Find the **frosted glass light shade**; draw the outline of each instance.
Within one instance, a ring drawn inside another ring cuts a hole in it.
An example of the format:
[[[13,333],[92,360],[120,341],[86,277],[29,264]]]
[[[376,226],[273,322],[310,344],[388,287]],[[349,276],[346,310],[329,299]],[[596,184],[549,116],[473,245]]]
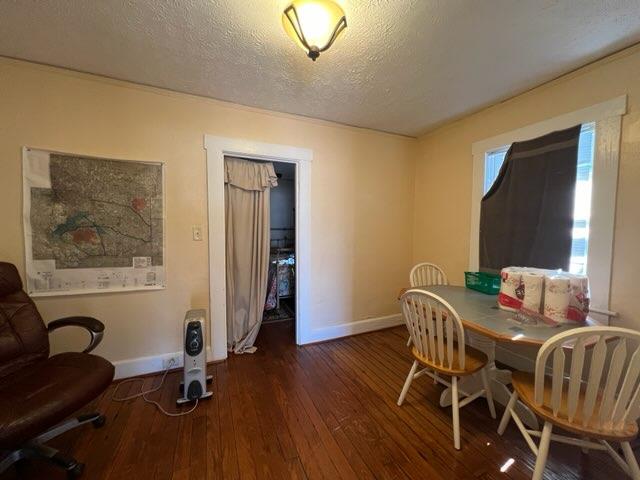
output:
[[[284,10],[282,20],[285,31],[307,54],[314,62],[320,53],[328,49],[347,26],[345,14],[341,7],[331,0],[294,0],[292,4]]]

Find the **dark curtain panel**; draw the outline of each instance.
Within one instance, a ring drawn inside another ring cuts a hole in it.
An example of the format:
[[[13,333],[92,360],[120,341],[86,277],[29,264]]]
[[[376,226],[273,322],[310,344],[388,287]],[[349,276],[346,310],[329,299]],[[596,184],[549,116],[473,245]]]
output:
[[[531,140],[513,143],[507,154],[497,179],[483,198],[481,204],[480,227],[480,270],[490,272],[497,272],[507,265],[569,270],[571,249],[578,146],[581,125],[555,132]]]

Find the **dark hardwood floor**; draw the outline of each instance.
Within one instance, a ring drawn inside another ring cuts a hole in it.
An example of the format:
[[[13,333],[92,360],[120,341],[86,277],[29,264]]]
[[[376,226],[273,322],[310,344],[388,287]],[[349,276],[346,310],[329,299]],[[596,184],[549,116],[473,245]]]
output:
[[[441,389],[424,376],[414,382],[404,405],[398,408],[395,403],[411,362],[405,343],[408,335],[402,327],[304,347],[294,346],[291,324],[277,323],[263,327],[255,355],[232,356],[225,362],[208,366],[214,377],[214,398],[203,402],[189,417],[168,418],[140,399],[126,403],[111,402],[113,386],[93,405],[109,417],[102,430],[84,426],[51,442],[86,464],[85,480],[153,479],[196,480],[206,479],[303,478],[353,479],[386,478],[439,479],[525,479],[531,476],[534,458],[516,428],[511,424],[503,438],[496,435],[498,420],[490,419],[485,400],[478,400],[461,410],[462,451],[453,449],[450,410],[437,407]],[[545,479],[621,479],[625,476],[604,452],[583,455],[579,449],[552,443]],[[25,466],[22,479],[66,479],[66,475],[42,462]],[[174,410],[180,374],[170,373],[163,388],[153,395],[168,409]],[[158,384],[161,375],[144,378],[144,389]],[[499,470],[510,457],[516,461],[505,473]],[[13,469],[0,480],[20,479]],[[122,389],[133,394],[139,387],[138,383]]]

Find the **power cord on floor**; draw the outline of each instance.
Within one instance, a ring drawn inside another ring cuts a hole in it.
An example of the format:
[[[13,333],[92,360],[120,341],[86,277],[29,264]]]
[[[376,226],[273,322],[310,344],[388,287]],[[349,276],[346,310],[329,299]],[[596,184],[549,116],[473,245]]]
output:
[[[197,408],[199,399],[195,398],[195,404],[189,411],[175,413],[166,411],[158,402],[147,398],[147,395],[158,391],[163,385],[169,370],[173,367],[175,363],[174,359],[171,359],[164,372],[160,384],[156,387],[143,392],[141,384],[141,391],[132,395],[124,397],[116,397],[118,390],[122,385],[137,381],[144,380],[140,378],[135,378],[124,380],[117,385],[112,395],[112,400],[118,402],[122,402],[134,399],[140,397],[142,397],[145,402],[154,405],[164,414],[171,417],[178,417],[190,414]]]

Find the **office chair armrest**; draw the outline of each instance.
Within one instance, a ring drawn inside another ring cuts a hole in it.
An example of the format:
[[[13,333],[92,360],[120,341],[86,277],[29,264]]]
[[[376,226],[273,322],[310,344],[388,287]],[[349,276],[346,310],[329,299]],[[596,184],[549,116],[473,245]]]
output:
[[[91,339],[89,344],[83,353],[88,353],[95,349],[98,346],[102,339],[105,327],[103,323],[96,319],[91,317],[77,316],[67,317],[55,320],[49,323],[47,327],[49,332],[51,332],[59,328],[70,326],[77,326],[85,329],[89,332]]]

